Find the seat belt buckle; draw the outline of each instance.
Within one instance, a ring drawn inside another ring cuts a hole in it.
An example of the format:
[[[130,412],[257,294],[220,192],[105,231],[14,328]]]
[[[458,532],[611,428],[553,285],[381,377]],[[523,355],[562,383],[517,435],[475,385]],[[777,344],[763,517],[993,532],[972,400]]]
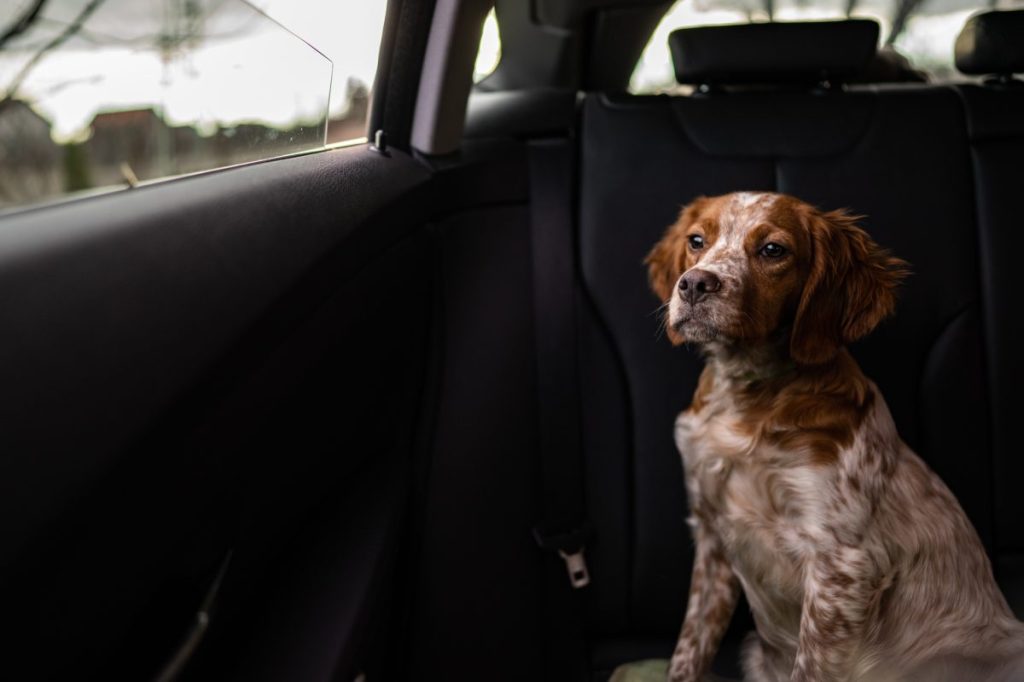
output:
[[[570,583],[574,589],[579,589],[588,585],[590,581],[590,577],[584,555],[584,551],[582,546],[578,551],[571,553],[562,550],[558,550],[559,554],[564,561],[566,565]]]
[[[585,523],[569,531],[552,533],[542,526],[534,527],[533,533],[539,547],[545,550],[556,551],[565,563],[571,585],[575,590],[587,586],[590,582],[590,577],[584,554],[585,539],[591,534],[589,524]]]

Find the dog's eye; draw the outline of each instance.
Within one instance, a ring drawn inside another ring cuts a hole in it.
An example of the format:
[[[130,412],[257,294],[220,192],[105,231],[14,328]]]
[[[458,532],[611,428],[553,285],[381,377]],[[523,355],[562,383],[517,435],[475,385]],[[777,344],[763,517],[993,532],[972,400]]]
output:
[[[768,243],[761,248],[760,253],[762,255],[769,258],[778,258],[786,253],[786,249],[781,245],[774,243]]]
[[[688,238],[689,245],[692,249],[697,250],[701,250],[704,246],[704,238],[699,235],[690,235]]]

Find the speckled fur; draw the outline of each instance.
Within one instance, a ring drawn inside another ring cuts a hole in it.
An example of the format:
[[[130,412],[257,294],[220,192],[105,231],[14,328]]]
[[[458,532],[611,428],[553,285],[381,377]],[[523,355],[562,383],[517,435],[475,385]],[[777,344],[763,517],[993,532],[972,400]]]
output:
[[[742,588],[754,615],[756,628],[744,645],[745,678],[758,681],[1024,680],[1024,628],[1012,615],[993,578],[990,564],[974,529],[949,489],[900,439],[883,397],[843,348],[893,310],[892,290],[905,272],[905,264],[886,255],[842,214],[825,214],[783,195],[745,193],[702,200],[683,213],[649,257],[652,285],[667,302],[670,339],[699,344],[707,362],[691,406],[675,422],[675,441],[682,455],[696,549],[686,616],[668,674],[674,682],[697,680],[708,670]],[[696,267],[716,274],[723,288],[703,302],[687,303],[675,284],[685,270]],[[878,303],[824,315],[817,295],[842,296],[845,284]],[[759,263],[761,243],[749,236],[757,231],[787,246],[786,262]],[[703,248],[687,250],[684,239],[696,230],[706,238]],[[743,306],[774,311],[752,323],[759,313]],[[765,297],[785,297],[787,303],[775,306]]]

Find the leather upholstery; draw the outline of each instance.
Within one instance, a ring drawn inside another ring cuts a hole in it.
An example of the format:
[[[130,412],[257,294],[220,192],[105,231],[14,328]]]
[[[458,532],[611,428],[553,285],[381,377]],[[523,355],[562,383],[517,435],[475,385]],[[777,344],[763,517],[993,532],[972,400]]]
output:
[[[976,14],[969,19],[956,39],[955,48],[955,62],[958,70],[968,75],[1009,74],[1024,72],[1024,9],[1011,11],[993,11]]]
[[[642,259],[685,203],[697,196],[745,189],[790,192],[824,208],[847,208],[865,216],[861,223],[878,241],[912,263],[914,273],[902,289],[897,314],[852,350],[865,370],[879,385],[904,439],[936,470],[957,496],[990,551],[1002,587],[1020,615],[1024,600],[1024,500],[1018,491],[1024,464],[1017,450],[1017,390],[1023,370],[1024,331],[1014,293],[1015,257],[1024,251],[1014,192],[1023,184],[1024,90],[999,86],[857,86],[831,93],[802,92],[789,87],[672,97],[588,94],[580,111],[577,235],[579,254],[578,338],[588,514],[597,534],[586,549],[592,581],[584,597],[594,680],[604,679],[619,662],[669,655],[683,617],[692,555],[681,463],[672,438],[673,417],[688,404],[702,362],[687,348],[673,348],[659,332],[658,300],[649,292]],[[440,325],[449,350],[438,391],[431,477],[423,524],[411,679],[452,678],[453,662],[485,665],[510,648],[516,652],[507,670],[489,671],[495,679],[532,679],[543,675],[542,623],[553,616],[541,599],[540,553],[525,539],[540,510],[535,388],[532,375],[528,212],[495,204],[494,210],[449,219],[439,225],[444,299]],[[532,116],[525,127],[512,116],[491,117],[481,132],[527,138],[564,130],[570,123],[561,97],[546,117]],[[741,604],[715,670],[736,677],[736,643],[751,624]],[[519,162],[509,154],[510,175],[500,182],[481,175],[477,189],[509,187]],[[509,581],[496,580],[475,561],[490,556]],[[502,201],[517,206],[527,199],[522,188]],[[787,82],[793,72],[777,72],[762,83]]]
[[[746,24],[719,26],[704,26],[679,29],[670,35],[669,42],[678,82],[686,84],[738,84],[834,81],[846,80],[864,70],[876,52],[879,30],[878,24],[871,20],[858,19],[842,21]]]
[[[1019,451],[1020,380],[1024,375],[1024,359],[1020,356],[1024,343],[1024,327],[1020,319],[1020,306],[1016,295],[1017,257],[1024,249],[1024,233],[1021,229],[1019,190],[1024,182],[1024,114],[1024,83],[1012,80],[988,81],[985,86],[965,85],[958,87],[965,106],[971,150],[980,248],[988,377],[991,388],[993,439],[995,562],[996,575],[1018,617],[1024,617],[1024,532],[1019,521],[1024,515],[1024,501],[1018,489],[1024,478],[1024,464]],[[956,41],[956,66],[965,73],[993,73],[1003,75],[1024,69],[1024,11],[982,13],[971,18]]]
[[[1024,182],[1024,168],[1021,163],[1024,150],[1024,88],[961,86],[960,90],[966,109],[971,148],[982,263],[981,274],[984,291],[989,375],[992,388],[995,482],[995,520],[1000,551],[1024,552],[1024,535],[1020,522],[1024,515],[1024,500],[1018,491],[1024,477],[1024,463],[1019,450],[1020,379],[1024,374],[1024,360],[1021,356],[1024,340],[1016,278],[1019,272],[1018,255],[1024,251],[1024,232],[1021,228],[1020,189]]]
[[[605,637],[621,632],[673,638],[683,616],[692,553],[680,460],[672,439],[673,416],[687,405],[702,363],[686,348],[673,348],[658,331],[657,300],[649,291],[642,259],[683,205],[697,196],[741,190],[770,190],[791,193],[825,209],[846,208],[865,216],[861,223],[878,241],[912,263],[915,273],[902,289],[897,315],[853,349],[866,372],[879,384],[903,437],[953,489],[987,545],[993,542],[993,485],[989,401],[985,367],[978,241],[970,148],[963,106],[955,90],[943,86],[866,87],[828,95],[794,92],[737,93],[672,98],[589,95],[583,106],[579,230],[582,278],[591,303],[581,326],[584,426],[589,501],[599,540],[592,549],[592,631]]]

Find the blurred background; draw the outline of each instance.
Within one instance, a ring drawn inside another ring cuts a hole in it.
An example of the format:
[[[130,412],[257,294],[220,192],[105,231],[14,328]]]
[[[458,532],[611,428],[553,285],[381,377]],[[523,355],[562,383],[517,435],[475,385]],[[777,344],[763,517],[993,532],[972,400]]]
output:
[[[364,138],[369,90],[375,73],[386,0],[260,0],[250,3],[239,0],[0,0],[0,208],[25,204],[70,193],[183,174],[319,148],[327,143]]]
[[[369,98],[375,72],[387,0],[14,0],[0,0],[0,211],[73,194],[123,187],[144,181],[217,168],[365,139]],[[666,38],[673,29],[693,25],[867,17],[880,22],[882,49],[931,82],[959,78],[953,68],[953,42],[968,15],[981,9],[1023,6],[1024,0],[678,0],[654,32],[632,75],[631,93],[677,92]],[[496,68],[501,54],[499,22],[492,11],[483,26],[474,79],[481,81]]]
[[[954,70],[953,49],[955,39],[968,17],[975,12],[990,9],[1007,9],[1024,6],[1023,0],[678,0],[667,13],[652,36],[632,76],[630,91],[639,94],[669,91],[676,88],[667,39],[672,30],[685,26],[781,21],[835,20],[849,18],[868,18],[879,22],[881,50],[905,58],[931,82],[965,78]]]

